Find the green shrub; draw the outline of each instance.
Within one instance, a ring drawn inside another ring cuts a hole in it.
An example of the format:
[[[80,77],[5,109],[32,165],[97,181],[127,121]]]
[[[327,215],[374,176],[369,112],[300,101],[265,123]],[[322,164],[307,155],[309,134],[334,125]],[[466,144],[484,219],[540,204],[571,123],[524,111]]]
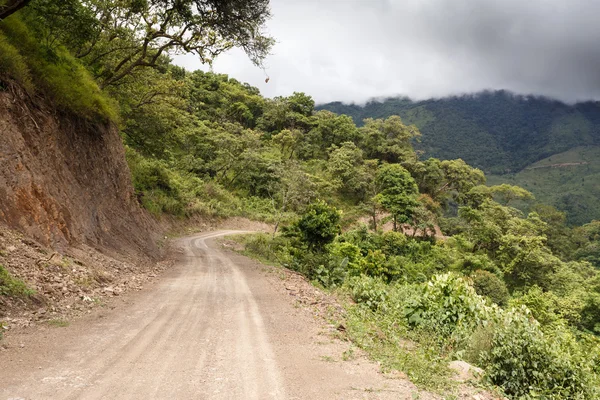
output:
[[[323,201],[319,201],[308,206],[305,212],[294,225],[292,232],[296,232],[300,238],[307,246],[311,250],[318,251],[322,251],[325,245],[332,242],[336,236],[340,233],[340,226],[341,214],[336,208],[328,205]]]
[[[384,232],[381,236],[381,245],[380,249],[388,256],[396,255],[400,255],[404,254],[407,245],[408,239],[403,233],[391,231],[387,231],[389,232]]]
[[[482,270],[477,270],[471,277],[473,281],[473,286],[477,294],[487,298],[494,303],[502,306],[506,305],[510,297],[508,290],[503,280],[490,272]]]
[[[486,376],[495,384],[503,388],[506,393],[513,398],[572,399],[596,399],[598,381],[593,372],[593,366],[571,334],[563,328],[550,335],[544,334],[537,323],[531,319],[527,308],[503,313],[494,333],[490,351],[482,354],[481,361],[486,370]]]
[[[544,292],[539,286],[533,286],[524,294],[518,297],[513,298],[510,303],[512,307],[517,308],[524,306],[530,311],[532,316],[540,323],[544,326],[561,322],[561,317],[557,308],[558,298],[553,292]]]
[[[471,334],[476,327],[489,320],[491,313],[482,297],[478,296],[474,289],[456,274],[447,273],[434,276],[431,281],[426,284],[420,284],[420,295],[409,298],[404,307],[404,315],[412,327],[432,332],[443,338],[459,343],[464,342]]]
[[[370,277],[362,275],[364,276],[353,277],[348,280],[347,286],[350,290],[351,296],[356,303],[363,304],[375,311],[381,308],[385,308],[385,303],[388,298],[388,286],[383,279],[376,277]]]
[[[0,264],[0,295],[4,296],[26,298],[31,296],[36,293],[32,289],[28,288],[26,284],[20,280],[14,277]]]
[[[328,249],[332,257],[336,259],[340,262],[346,261],[347,268],[349,272],[355,275],[359,275],[359,264],[362,258],[361,252],[359,247],[351,243],[345,242],[335,242],[330,245]]]

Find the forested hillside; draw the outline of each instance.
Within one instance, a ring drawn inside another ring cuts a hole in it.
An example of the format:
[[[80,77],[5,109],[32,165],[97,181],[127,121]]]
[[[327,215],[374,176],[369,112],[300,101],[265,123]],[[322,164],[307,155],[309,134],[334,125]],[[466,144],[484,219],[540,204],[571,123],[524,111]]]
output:
[[[514,98],[504,93],[483,94],[484,102],[461,98],[413,104],[407,100],[393,100],[404,107],[397,114],[368,120],[358,127],[350,116],[315,109],[314,99],[302,92],[271,99],[263,97],[256,88],[223,74],[187,71],[172,64],[168,54],[194,50],[204,62],[233,46],[243,47],[259,65],[273,41],[257,34],[268,15],[267,1],[182,1],[68,2],[69,8],[52,1],[38,0],[0,22],[0,91],[7,97],[21,91],[33,107],[41,97],[55,104],[47,113],[76,116],[85,124],[104,124],[120,130],[137,202],[155,216],[214,218],[240,216],[273,223],[273,233],[245,238],[248,251],[305,275],[309,280],[347,299],[347,336],[388,368],[405,371],[415,384],[445,390],[438,378],[448,375],[447,362],[461,358],[484,368],[485,384],[498,386],[510,398],[597,399],[600,385],[600,223],[596,221],[577,227],[567,227],[565,214],[550,206],[536,203],[529,190],[506,184],[487,186],[483,169],[516,170],[545,156],[575,146],[595,143],[594,105],[569,106],[542,99]],[[468,149],[473,166],[446,151],[450,146]],[[478,136],[457,135],[456,122]],[[423,156],[412,145],[420,140],[428,155]],[[411,123],[438,134],[435,140]],[[195,23],[197,35],[185,35]],[[535,156],[523,149],[540,148]],[[211,11],[195,14],[202,5]]]
[[[421,142],[414,144],[417,149],[424,151],[425,155],[444,159],[460,157],[470,164],[483,170],[487,173],[499,174],[519,171],[530,164],[557,153],[563,152],[578,146],[600,144],[600,104],[591,102],[568,105],[561,102],[540,97],[515,95],[504,91],[495,91],[462,96],[420,101],[412,101],[406,98],[394,98],[381,101],[372,101],[363,106],[329,103],[317,108],[351,116],[359,126],[365,118],[383,118],[393,115],[400,115],[406,124],[415,124],[422,133]]]
[[[372,101],[363,106],[332,103],[321,105],[316,108],[330,110],[337,113],[350,115],[359,126],[365,118],[384,118],[391,115],[400,115],[405,123],[417,125],[422,134],[420,140],[414,143],[416,148],[426,155],[443,159],[460,158],[492,175],[498,176],[493,182],[509,182],[524,183],[504,174],[515,174],[541,160],[580,146],[594,146],[600,144],[600,104],[591,102],[568,105],[557,101],[539,97],[514,95],[504,91],[495,91],[462,96],[420,101],[412,101],[406,98],[394,98],[381,101]],[[546,177],[539,177],[537,184],[528,187],[536,196],[568,213],[568,221],[573,224],[586,222],[600,218],[600,212],[592,199],[593,193],[588,190],[579,188],[574,192],[555,191],[549,195],[560,182]],[[600,185],[596,177],[588,177],[588,185]],[[584,177],[576,174],[572,178],[579,181]]]

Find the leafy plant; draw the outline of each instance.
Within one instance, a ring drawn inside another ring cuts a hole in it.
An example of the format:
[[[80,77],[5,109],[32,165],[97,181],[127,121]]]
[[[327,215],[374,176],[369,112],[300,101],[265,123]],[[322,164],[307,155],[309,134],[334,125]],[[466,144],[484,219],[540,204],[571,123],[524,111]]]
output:
[[[31,296],[35,294],[35,291],[27,287],[27,285],[22,281],[14,277],[0,264],[0,295],[4,296],[26,298]]]
[[[305,243],[310,250],[321,251],[324,249],[325,245],[333,241],[336,236],[340,233],[340,228],[339,224],[342,216],[336,208],[328,205],[323,201],[319,201],[308,206],[306,210],[297,222],[293,226],[289,233],[297,232],[302,242]]]
[[[487,298],[494,303],[502,306],[506,305],[510,297],[508,290],[504,281],[494,274],[488,271],[478,270],[470,277],[473,281],[473,286],[477,294]]]

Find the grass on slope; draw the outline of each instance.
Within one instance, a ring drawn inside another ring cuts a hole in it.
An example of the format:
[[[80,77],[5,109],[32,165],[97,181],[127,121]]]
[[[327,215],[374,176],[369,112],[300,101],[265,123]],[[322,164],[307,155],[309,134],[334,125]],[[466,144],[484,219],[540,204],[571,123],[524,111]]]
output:
[[[32,296],[35,292],[31,289],[22,281],[14,277],[0,264],[0,296],[16,297],[25,298]]]
[[[581,225],[595,219],[600,219],[600,174],[600,147],[596,146],[578,147],[562,153],[557,154],[530,165],[523,170],[515,174],[497,175],[488,175],[488,185],[507,183],[520,186],[532,192],[539,202],[553,205],[567,213],[568,223],[575,225]]]
[[[33,29],[29,28],[30,22],[22,21],[17,15],[13,15],[0,23],[0,91],[8,89],[6,82],[10,81],[17,82],[29,95],[42,94],[47,97],[60,109],[72,112],[80,116],[90,119],[97,119],[105,121],[117,121],[118,113],[115,103],[99,87],[85,67],[62,46],[56,45],[51,47],[43,43],[47,42],[37,37]]]

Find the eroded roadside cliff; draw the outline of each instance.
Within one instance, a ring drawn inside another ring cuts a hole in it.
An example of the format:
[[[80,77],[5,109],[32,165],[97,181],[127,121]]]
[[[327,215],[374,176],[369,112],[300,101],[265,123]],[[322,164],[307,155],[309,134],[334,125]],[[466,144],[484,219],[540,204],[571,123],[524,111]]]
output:
[[[51,105],[32,101],[14,91],[5,91],[0,93],[0,221],[45,245],[61,250],[77,244],[85,244],[103,251],[118,254],[133,252],[151,257],[158,256],[158,249],[151,235],[157,231],[155,223],[141,210],[135,197],[121,139],[115,126],[111,124],[94,122],[78,117],[57,113]]]
[[[143,284],[155,278],[169,263],[159,262],[162,256],[158,238],[161,226],[138,206],[119,132],[114,124],[97,122],[57,111],[50,103],[39,98],[33,99],[21,92],[17,86],[8,86],[9,90],[0,91],[0,339],[5,332],[42,322],[67,319],[71,316],[89,312],[90,308],[105,304],[111,298],[129,290],[140,290]]]

